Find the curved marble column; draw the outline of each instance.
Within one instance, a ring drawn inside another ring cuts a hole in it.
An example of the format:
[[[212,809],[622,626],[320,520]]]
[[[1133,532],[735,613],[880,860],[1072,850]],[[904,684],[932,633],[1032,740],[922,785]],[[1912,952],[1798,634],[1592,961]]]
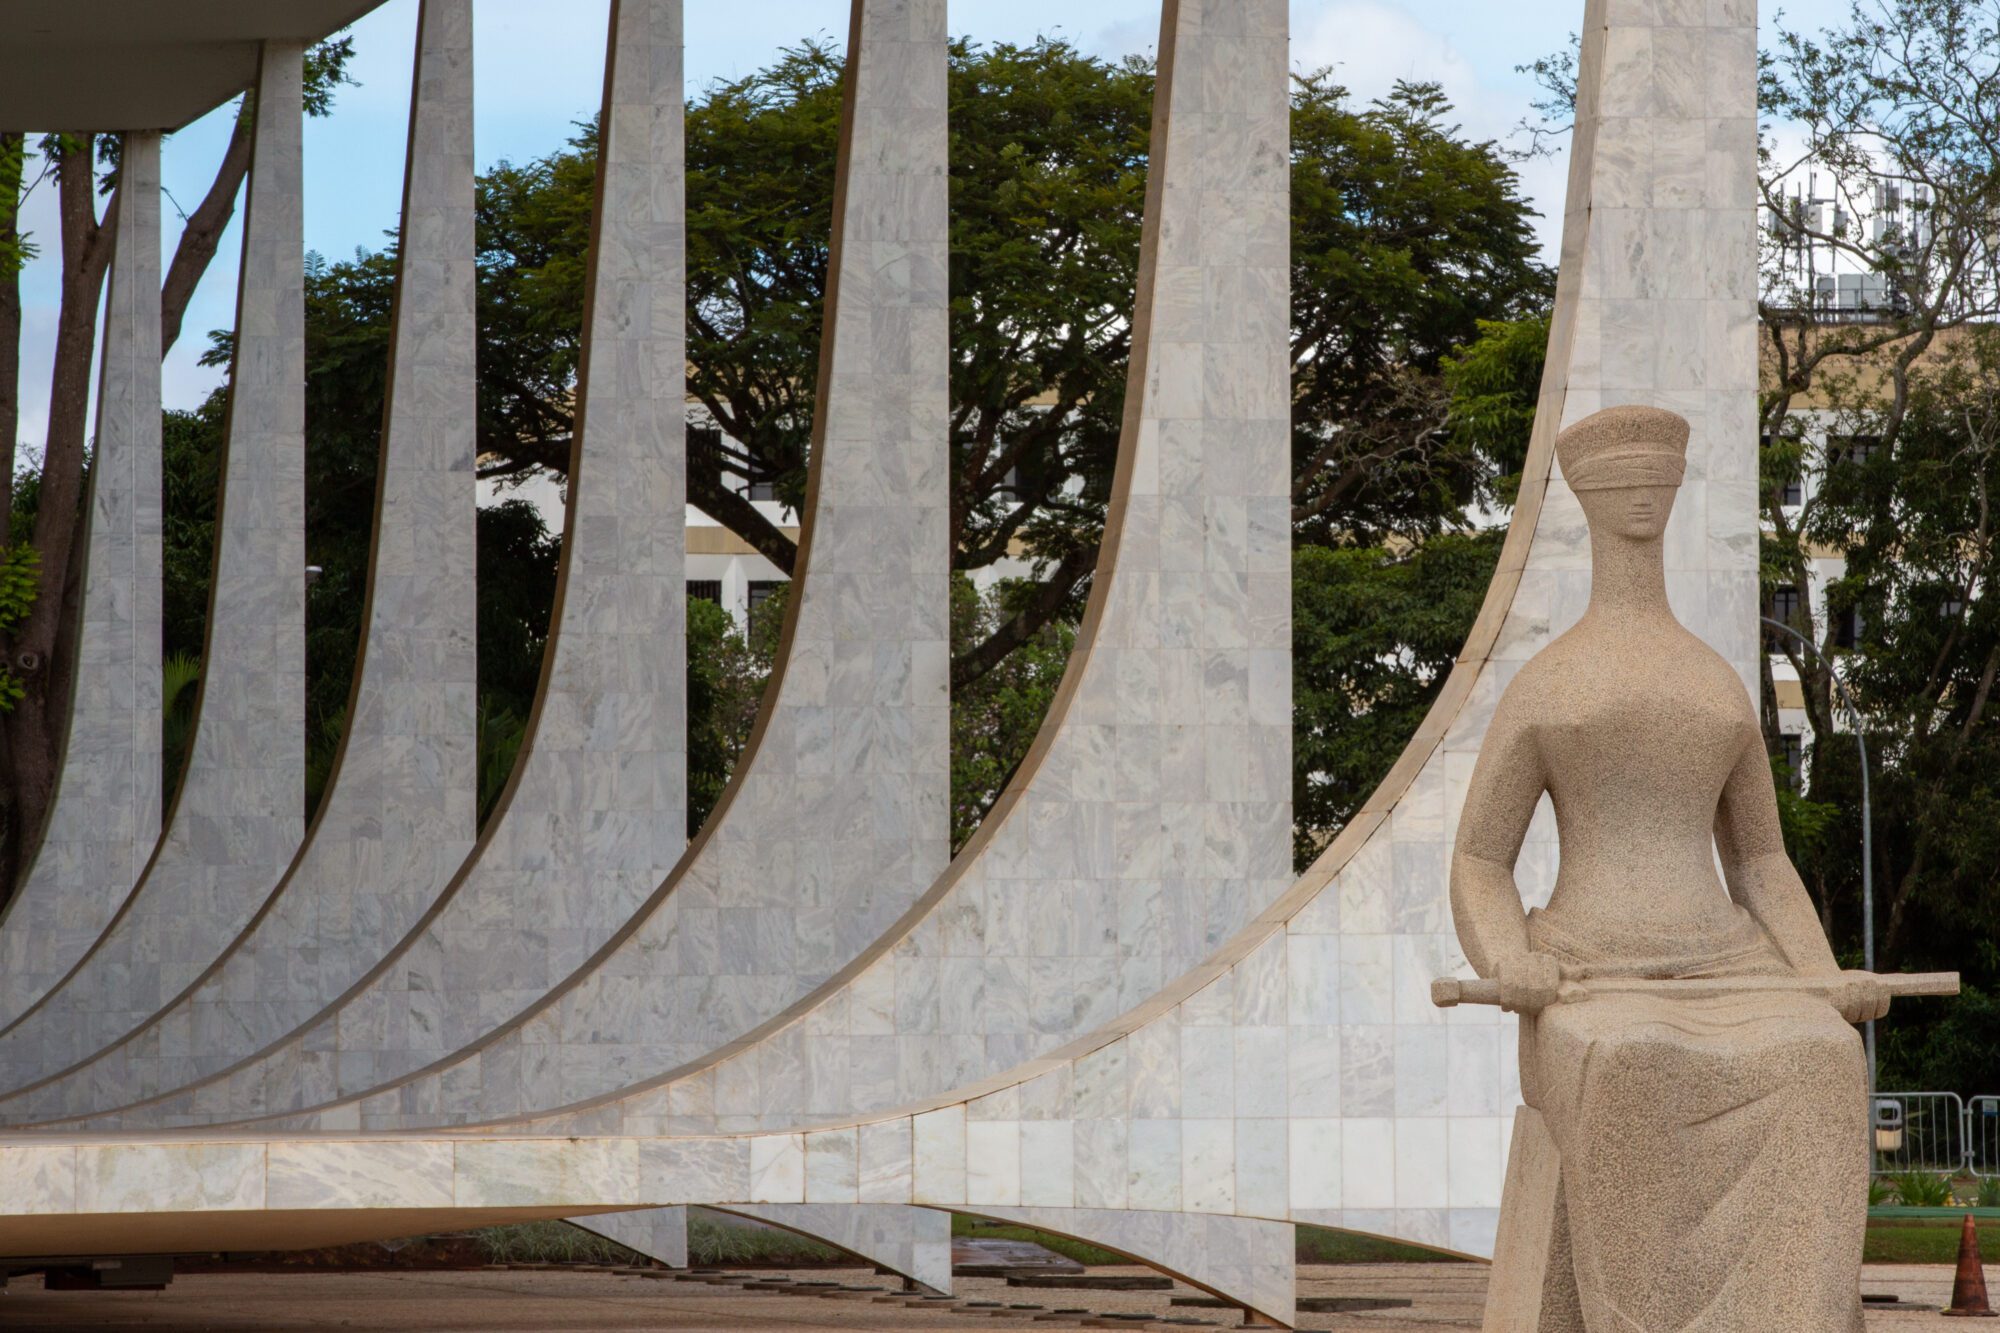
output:
[[[442,1059],[534,1005],[624,926],[685,849],[685,452],[681,29],[679,0],[620,0],[614,10],[576,435],[554,625],[521,758],[472,853],[423,916],[354,983],[295,1027],[195,1083],[95,1118],[99,1123],[176,1124],[249,1116],[268,1108],[311,1105]]]
[[[536,1005],[414,1080],[360,1098],[317,1122],[387,1128],[504,1118],[628,1086],[636,1078],[723,1047],[827,980],[906,913],[949,861],[948,217],[945,0],[864,0],[855,7],[810,482],[780,661],[740,769],[695,844],[624,931]]]
[[[1162,13],[1162,60],[1126,433],[1096,593],[1064,691],[1020,778],[924,905],[830,986],[748,1040],[631,1091],[528,1124],[615,1133],[674,1133],[802,1123],[882,1109],[1037,1054],[1119,1005],[1135,1005],[1218,943],[1231,910],[1238,926],[1286,882],[1290,812],[1290,499],[1288,495],[1288,76],[1283,2],[1259,0],[1221,12],[1169,3]],[[1102,1211],[1091,1220],[1162,1253],[1197,1253],[1205,1224],[1150,1217],[1110,1224]],[[914,1232],[923,1215],[872,1206],[875,1237]],[[856,1198],[812,1198],[814,1221],[830,1226]]]
[[[368,601],[344,740],[318,813],[298,859],[240,936],[186,991],[115,1044],[0,1102],[0,1117],[14,1123],[123,1106],[220,1070],[297,1027],[352,985],[400,941],[443,890],[471,848],[476,830],[476,430],[471,0],[425,0],[419,15],[409,146]]]
[[[117,1038],[192,981],[257,910],[297,850],[303,830],[304,704],[303,387],[303,250],[300,187],[302,45],[295,41],[269,41],[262,47],[234,357],[203,676],[190,756],[155,855],[100,938],[62,974],[33,983],[44,992],[0,1034],[0,1087],[13,1087],[48,1074]]]
[[[281,1051],[168,1100],[170,1114],[193,1120],[300,1107],[304,1124],[424,1125],[522,1114],[588,1091],[610,1091],[735,1039],[832,975],[905,913],[948,860],[948,350],[944,4],[938,0],[899,5],[870,2],[857,8],[856,68],[843,158],[820,402],[805,525],[778,673],[739,771],[701,836],[622,927],[567,977],[517,1000],[486,971],[444,977],[433,1004],[463,1003],[481,1021],[443,1052],[353,1021],[409,983],[397,962]],[[658,103],[655,150],[679,155],[679,87],[644,83],[646,64],[613,79],[628,125]],[[332,1051],[342,1077],[333,1097],[287,1068],[316,1044]],[[614,69],[646,30],[640,6],[622,19]],[[483,906],[460,892],[430,928],[439,934]],[[632,176],[613,159],[610,189]]]
[[[1290,882],[1290,664],[1286,12],[1280,0],[1258,0],[1221,11],[1168,1],[1127,415],[1107,532],[1078,648],[1031,755],[973,839],[913,910],[829,983],[741,1041],[620,1092],[493,1125],[572,1125],[585,1132],[736,1132],[879,1111],[996,1073],[1141,1006],[1275,902]]]
[[[1080,650],[1035,751],[976,839],[920,906],[827,986],[745,1040],[631,1088],[623,1096],[574,1097],[565,1115],[494,1122],[494,1131],[562,1126],[585,1132],[679,1132],[784,1125],[884,1109],[1036,1054],[1193,964],[1284,887],[1289,838],[1288,126],[1285,7],[1277,0],[1261,0],[1219,12],[1170,4],[1163,11],[1162,69],[1126,428],[1111,523]],[[922,1217],[888,1211],[872,1223],[871,1236],[915,1235]],[[1121,1226],[1177,1253],[1187,1247],[1158,1219]],[[838,1198],[814,1199],[818,1223],[840,1217]]]
[[[161,602],[160,133],[148,131],[123,136],[90,484],[89,526],[69,728],[53,801],[35,855],[0,919],[0,1024],[19,1016],[71,968],[100,936],[143,871],[159,835],[161,790]]]

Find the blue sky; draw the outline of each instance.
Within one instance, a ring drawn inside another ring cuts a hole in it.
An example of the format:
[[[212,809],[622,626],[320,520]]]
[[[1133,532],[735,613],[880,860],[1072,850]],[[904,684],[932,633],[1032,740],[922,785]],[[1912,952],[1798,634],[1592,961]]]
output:
[[[1482,137],[1504,137],[1526,112],[1534,87],[1514,68],[1563,47],[1582,16],[1582,0],[1292,0],[1294,65],[1334,65],[1357,94],[1375,96],[1399,78],[1437,79],[1454,100],[1466,130]],[[361,86],[342,89],[334,116],[307,125],[305,225],[308,246],[335,258],[378,245],[397,217],[417,0],[389,0],[354,27],[357,52],[351,71]],[[574,121],[595,111],[601,86],[607,0],[476,0],[477,154],[482,167],[501,159],[526,160],[558,146]],[[811,36],[844,37],[847,0],[687,0],[690,88],[752,72],[787,44]],[[951,0],[951,30],[984,41],[1023,41],[1054,32],[1104,56],[1151,50],[1157,41],[1159,0]],[[184,335],[164,368],[169,406],[192,406],[217,382],[217,373],[195,365],[211,330],[232,323],[238,231],[232,228],[189,312]],[[32,446],[43,434],[56,289],[53,266],[35,264],[24,278],[23,439]],[[206,190],[230,128],[226,108],[174,135],[165,152],[167,247],[175,243],[176,207],[192,208]],[[1524,188],[1546,218],[1558,215],[1566,164],[1560,159],[1532,162],[1523,169]],[[1845,11],[1848,0],[1791,0],[1783,14],[1790,26],[1818,26]],[[32,198],[26,222],[53,251],[56,231],[47,190]],[[1543,241],[1553,246],[1553,227],[1544,222]]]

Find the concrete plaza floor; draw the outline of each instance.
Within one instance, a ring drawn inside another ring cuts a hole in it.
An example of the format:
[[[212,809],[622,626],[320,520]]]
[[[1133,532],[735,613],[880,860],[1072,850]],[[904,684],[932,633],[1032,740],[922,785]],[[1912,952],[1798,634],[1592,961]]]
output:
[[[1169,1304],[1170,1296],[1196,1294],[1178,1286],[1171,1292],[1052,1291],[1010,1287],[995,1279],[961,1279],[958,1309],[913,1309],[852,1292],[840,1298],[616,1275],[607,1270],[484,1270],[426,1273],[189,1275],[162,1292],[46,1292],[38,1278],[17,1279],[0,1298],[0,1330],[145,1329],[152,1333],[304,1333],[338,1329],[356,1333],[601,1333],[660,1330],[675,1333],[822,1333],[827,1330],[959,1330],[975,1327],[1034,1329],[1101,1327],[1176,1329],[1198,1325],[1127,1320],[1085,1323],[1082,1316],[1052,1317],[1058,1309],[1211,1321],[1210,1327],[1239,1327],[1232,1312]],[[1301,1297],[1395,1298],[1412,1305],[1366,1313],[1302,1313],[1299,1327],[1347,1333],[1478,1328],[1487,1277],[1483,1265],[1316,1265],[1301,1269]],[[1863,1289],[1928,1304],[1925,1310],[1872,1310],[1867,1321],[1870,1330],[1936,1325],[1936,1309],[1949,1295],[1951,1270],[1932,1266],[1870,1267]],[[800,1281],[885,1287],[889,1280],[859,1269],[800,1271]],[[1043,1306],[997,1314],[977,1301]],[[1989,1283],[2000,1289],[2000,1272],[1989,1270]],[[1094,1274],[1147,1270],[1093,1269]]]

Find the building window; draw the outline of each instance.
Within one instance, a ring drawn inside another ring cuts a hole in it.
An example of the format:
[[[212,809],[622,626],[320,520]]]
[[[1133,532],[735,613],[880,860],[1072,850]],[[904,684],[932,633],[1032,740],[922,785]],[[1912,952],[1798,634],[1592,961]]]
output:
[[[1789,507],[1795,507],[1803,504],[1803,487],[1801,479],[1794,477],[1784,484],[1782,495],[1782,505]]]
[[[1859,608],[1851,608],[1837,616],[1835,642],[1837,647],[1843,649],[1853,649],[1861,645],[1864,629],[1864,622]]]
[[[1781,751],[1778,757],[1785,769],[1784,779],[1792,792],[1797,793],[1803,791],[1804,767],[1804,738],[1802,734],[1788,733],[1780,736]]]
[[[1796,588],[1783,587],[1772,590],[1765,612],[1766,618],[1797,629],[1803,629],[1800,616],[1801,600]],[[1790,637],[1774,627],[1766,625],[1764,635],[1768,651],[1782,652]]]
[[[753,580],[748,583],[748,615],[750,632],[754,634],[757,630],[760,618],[760,610],[771,598],[776,591],[786,586],[784,581]]]
[[[689,580],[686,586],[689,599],[706,601],[720,605],[722,598],[722,585],[720,580]]]
[[[721,441],[721,430],[711,427],[701,427],[690,424],[687,429],[687,443],[690,477],[719,478],[722,472]]]
[[[1830,463],[1835,466],[1866,465],[1874,459],[1882,446],[1880,437],[1869,435],[1835,435],[1828,437],[1827,446]]]

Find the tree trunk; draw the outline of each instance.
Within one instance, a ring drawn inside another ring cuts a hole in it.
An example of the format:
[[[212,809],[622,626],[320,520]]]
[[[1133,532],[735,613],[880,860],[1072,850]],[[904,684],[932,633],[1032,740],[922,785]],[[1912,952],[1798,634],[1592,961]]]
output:
[[[22,309],[16,248],[19,243],[18,216],[24,164],[24,135],[18,132],[0,133],[0,547],[10,540],[14,474],[19,425],[19,365],[22,325]]]

